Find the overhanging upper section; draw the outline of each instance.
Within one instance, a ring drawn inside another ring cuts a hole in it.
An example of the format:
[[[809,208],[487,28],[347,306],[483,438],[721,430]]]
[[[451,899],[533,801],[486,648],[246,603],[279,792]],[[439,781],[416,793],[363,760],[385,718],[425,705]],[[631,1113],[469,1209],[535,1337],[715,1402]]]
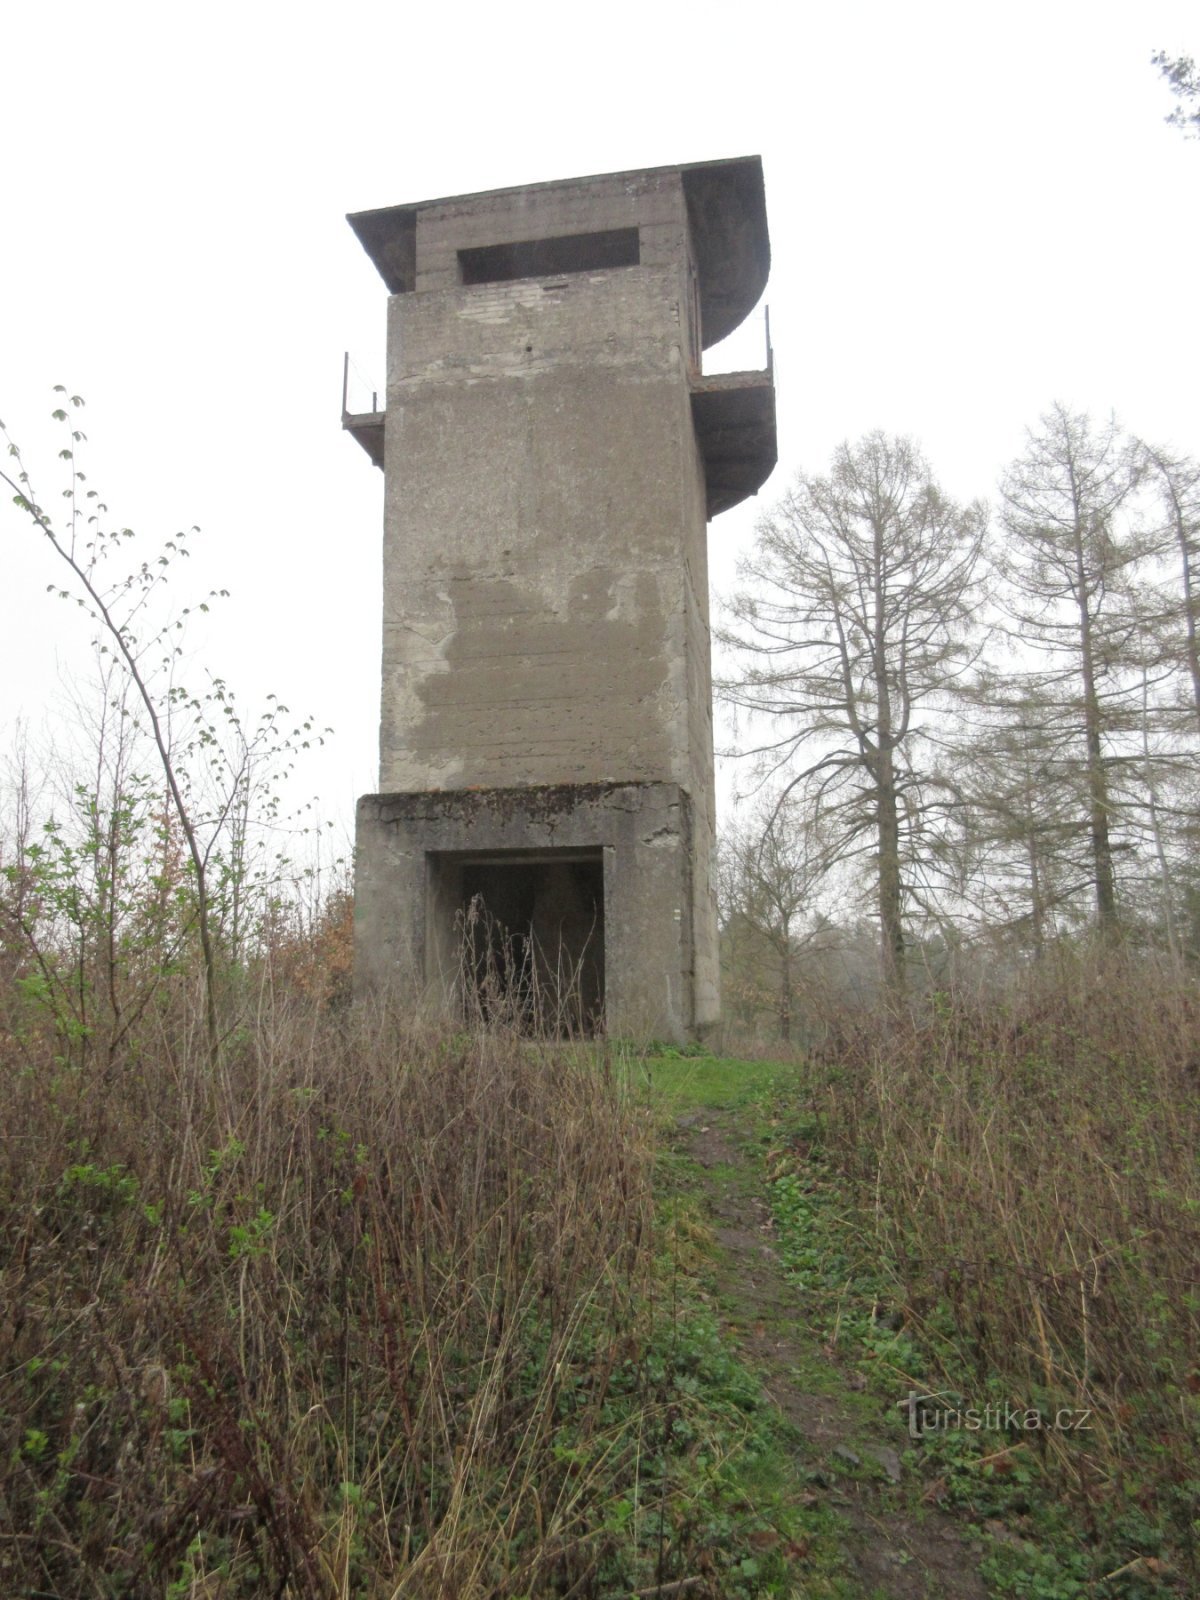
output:
[[[459,257],[460,282],[472,282],[480,260],[493,257],[509,275],[535,275],[540,263],[543,271],[572,270],[572,241],[578,241],[578,270],[637,263],[637,252],[622,242],[631,229],[656,224],[664,192],[682,193],[697,283],[703,349],[717,343],[736,328],[760,298],[769,274],[770,254],[761,159],[757,156],[573,179],[354,213],[347,218],[392,295],[445,286],[437,271],[453,241]],[[432,266],[421,261],[425,226],[431,241]],[[493,230],[485,238],[480,226]]]
[[[680,169],[687,204],[699,284],[703,334],[702,347],[706,349],[729,335],[753,309],[766,286],[771,263],[761,159],[756,157],[687,166]]]
[[[382,278],[391,294],[412,292],[416,285],[416,220],[418,207],[407,205],[372,210],[348,215],[347,219]]]

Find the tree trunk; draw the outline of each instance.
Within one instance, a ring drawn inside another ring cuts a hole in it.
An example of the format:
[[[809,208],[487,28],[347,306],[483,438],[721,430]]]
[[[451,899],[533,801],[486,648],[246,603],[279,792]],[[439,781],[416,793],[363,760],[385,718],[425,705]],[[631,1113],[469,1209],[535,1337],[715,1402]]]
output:
[[[900,866],[900,839],[898,807],[893,765],[889,751],[880,761],[877,789],[878,892],[883,980],[888,993],[899,998],[905,990],[905,951],[902,915],[902,888]]]
[[[1159,870],[1164,926],[1172,962],[1179,963],[1179,950],[1173,905],[1174,891],[1160,820],[1157,789],[1154,779],[1149,733],[1149,692],[1146,672],[1143,668],[1142,744],[1144,767],[1144,780],[1147,792],[1149,821]]]
[[[1186,642],[1185,651],[1192,686],[1194,707],[1198,724],[1200,724],[1200,643],[1197,638],[1196,603],[1193,594],[1193,579],[1187,526],[1178,499],[1172,490],[1172,499],[1176,536],[1180,549]]]
[[[1090,849],[1094,880],[1098,932],[1103,943],[1115,943],[1120,936],[1109,826],[1109,799],[1101,733],[1101,711],[1096,681],[1089,588],[1085,565],[1082,530],[1077,524],[1075,536],[1077,603],[1079,614],[1080,662],[1082,682],[1089,814]]]
[[[1025,843],[1029,868],[1031,925],[1035,960],[1040,962],[1044,954],[1045,936],[1045,909],[1043,901],[1040,860],[1036,818],[1032,808],[1034,780],[1026,747],[1023,752],[1024,804]]]
[[[781,1039],[785,1042],[791,1042],[792,982],[790,930],[790,919],[784,918],[780,951],[781,966],[780,983],[779,1015]]]
[[[878,885],[882,974],[886,992],[895,999],[902,996],[905,986],[904,939],[902,908],[899,817],[895,775],[893,709],[885,643],[887,638],[885,586],[884,582],[886,530],[881,519],[874,526],[873,662],[877,703],[877,754],[875,764],[878,854]]]

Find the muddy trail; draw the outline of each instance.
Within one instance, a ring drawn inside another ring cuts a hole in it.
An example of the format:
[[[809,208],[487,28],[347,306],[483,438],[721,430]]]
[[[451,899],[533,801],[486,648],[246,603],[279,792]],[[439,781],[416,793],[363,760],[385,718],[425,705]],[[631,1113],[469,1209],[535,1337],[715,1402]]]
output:
[[[704,1108],[680,1118],[677,1148],[696,1164],[699,1186],[719,1248],[714,1268],[714,1286],[724,1332],[760,1377],[767,1396],[799,1434],[795,1466],[804,1504],[821,1501],[845,1523],[843,1557],[847,1576],[863,1600],[986,1600],[987,1592],[978,1574],[978,1551],[969,1541],[968,1530],[921,1499],[921,1488],[901,1460],[907,1440],[903,1418],[888,1416],[884,1403],[863,1393],[853,1374],[841,1371],[803,1320],[795,1287],[790,1285],[773,1245],[772,1221],[755,1163],[745,1146],[747,1132],[733,1109]]]

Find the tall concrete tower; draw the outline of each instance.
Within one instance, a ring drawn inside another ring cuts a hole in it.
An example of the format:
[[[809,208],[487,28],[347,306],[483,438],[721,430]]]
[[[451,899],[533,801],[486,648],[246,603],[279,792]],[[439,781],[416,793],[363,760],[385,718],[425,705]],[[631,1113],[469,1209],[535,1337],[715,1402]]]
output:
[[[733,331],[758,301],[768,277],[769,251],[761,162],[750,158],[582,178],[356,213],[348,219],[389,288],[386,409],[342,418],[386,478],[380,792],[358,802],[355,960],[359,982],[459,1012],[479,969],[462,959],[462,926],[481,905],[511,943],[491,969],[513,983],[513,948],[540,974],[567,1026],[681,1040],[717,1018],[720,1001],[713,871],[714,795],[706,522],[760,488],[777,459],[772,368],[704,377],[701,352]]]

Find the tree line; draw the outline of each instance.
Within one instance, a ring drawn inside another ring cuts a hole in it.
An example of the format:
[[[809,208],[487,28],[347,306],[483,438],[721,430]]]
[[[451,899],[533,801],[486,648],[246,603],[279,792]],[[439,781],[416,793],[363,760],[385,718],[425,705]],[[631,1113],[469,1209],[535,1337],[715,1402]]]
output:
[[[1200,953],[1200,878],[1193,859],[1200,803],[1200,463],[1058,403],[1029,431],[1025,449],[1001,476],[995,508],[952,500],[913,441],[877,432],[838,448],[826,474],[803,474],[760,522],[720,635],[729,661],[718,690],[751,733],[742,754],[754,764],[758,804],[726,834],[720,879],[726,939],[750,941],[772,968],[782,1032],[789,1032],[793,965],[801,944],[855,924],[869,900],[876,931],[880,984],[893,998],[904,994],[918,956],[967,944],[1027,962],[1063,938],[1156,945],[1180,961]]]

